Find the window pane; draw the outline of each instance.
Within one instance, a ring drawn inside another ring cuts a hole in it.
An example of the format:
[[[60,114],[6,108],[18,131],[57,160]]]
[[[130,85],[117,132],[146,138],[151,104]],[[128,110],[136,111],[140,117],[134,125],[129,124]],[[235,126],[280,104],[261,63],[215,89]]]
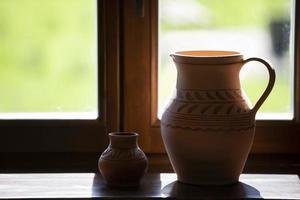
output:
[[[169,56],[171,53],[182,50],[230,50],[242,52],[246,58],[253,56],[265,58],[271,62],[276,71],[277,79],[273,90],[269,97],[260,109],[257,118],[272,119],[291,119],[293,116],[292,106],[293,96],[292,86],[293,78],[293,55],[291,33],[292,26],[291,19],[293,4],[292,0],[224,0],[163,0],[159,2],[159,70],[159,115],[160,117],[175,87],[176,75],[176,71],[175,66]],[[258,63],[249,63],[242,70],[240,75],[243,87],[253,106],[261,95],[267,84],[268,74],[265,68]]]
[[[96,0],[0,0],[0,7],[0,98],[0,118],[32,118],[36,119],[45,118],[97,118],[97,11]]]

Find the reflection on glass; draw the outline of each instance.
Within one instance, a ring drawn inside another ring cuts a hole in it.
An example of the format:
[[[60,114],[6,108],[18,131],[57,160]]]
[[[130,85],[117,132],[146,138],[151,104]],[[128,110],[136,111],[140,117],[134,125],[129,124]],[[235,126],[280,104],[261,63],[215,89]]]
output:
[[[265,58],[271,62],[277,73],[277,80],[271,94],[259,111],[257,118],[274,119],[289,119],[293,117],[292,106],[292,78],[293,68],[291,31],[292,27],[291,19],[293,4],[292,0],[255,0],[251,1],[245,0],[175,0],[164,0],[159,2],[159,93],[159,115],[160,117],[170,98],[175,87],[176,77],[176,69],[169,56],[171,53],[182,50],[230,50],[242,52],[246,57],[255,56]],[[240,76],[243,87],[253,106],[266,87],[268,75],[264,67],[257,63],[248,63],[242,70]]]
[[[96,0],[0,0],[0,45],[0,118],[11,118],[15,119],[24,118],[97,118],[97,112],[97,11]]]

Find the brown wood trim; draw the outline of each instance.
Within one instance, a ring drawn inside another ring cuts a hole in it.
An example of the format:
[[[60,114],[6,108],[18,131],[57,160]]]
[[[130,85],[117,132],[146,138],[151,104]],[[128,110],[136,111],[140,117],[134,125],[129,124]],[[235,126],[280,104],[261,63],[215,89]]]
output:
[[[158,30],[158,22],[158,16],[159,14],[158,1],[156,0],[152,1],[151,0],[150,9],[150,31],[151,37],[150,35],[150,40],[151,46],[150,44],[151,52],[151,85],[151,126],[154,127],[159,127],[160,123],[161,122],[157,119],[158,97],[158,52]]]
[[[120,107],[120,55],[120,44],[121,46],[120,37],[120,11],[121,13],[120,4],[120,0],[104,0],[105,8],[105,27],[103,31],[105,34],[105,43],[106,44],[105,51],[105,61],[106,61],[105,65],[107,70],[106,83],[105,87],[107,94],[107,107],[106,105],[107,113],[107,122],[108,132],[116,131],[120,131],[120,112],[121,114]]]
[[[243,171],[243,173],[262,173],[267,174],[278,173],[282,174],[295,173],[300,173],[300,162],[299,155],[294,155],[278,154],[280,155],[273,154],[261,155],[263,154],[256,155],[258,154],[251,154],[248,158],[247,162]],[[165,154],[157,154],[150,157],[150,170],[154,172],[167,172],[169,173],[174,172],[168,158]]]
[[[100,156],[100,153],[0,153],[0,173],[40,173],[45,172],[49,173],[60,172],[98,172],[98,160]],[[247,161],[244,171],[244,173],[279,173],[283,174],[294,173],[300,173],[300,154],[250,154]],[[149,165],[148,173],[157,172],[173,172],[173,170],[167,155],[165,154],[147,154]]]
[[[247,160],[243,173],[259,173],[270,174],[275,173],[286,174],[293,173],[300,174],[300,158],[299,154],[250,154]],[[174,172],[174,171],[166,154],[152,154],[148,155],[150,166],[149,168],[151,172],[165,172],[170,173]]]
[[[295,30],[294,39],[295,44],[294,47],[294,104],[295,116],[295,120],[299,125],[300,121],[300,92],[299,94],[300,86],[300,2],[298,1],[294,1],[295,5],[295,13],[294,17],[295,21],[294,26],[294,32]]]
[[[98,168],[98,158],[100,157],[100,153],[66,153],[59,152],[55,153],[51,152],[52,153],[0,153],[0,173],[46,173],[44,172],[50,173],[73,172],[97,172]]]
[[[148,127],[150,120],[148,116],[151,112],[150,106],[151,101],[149,92],[151,83],[150,77],[151,71],[150,65],[151,61],[150,54],[151,56],[150,45],[150,28],[149,24],[150,16],[149,10],[150,0],[145,0],[144,3],[145,8],[143,18],[136,15],[136,0],[128,0],[122,4],[123,10],[122,9],[123,37],[122,51],[123,59],[123,90],[123,108],[124,131],[134,131],[139,133],[140,135],[139,139],[140,145],[147,153],[150,149],[150,144],[151,138],[149,134]]]
[[[119,48],[119,0],[103,0],[105,1],[98,1],[98,92],[99,118],[95,120],[0,120],[0,131],[1,135],[0,146],[0,152],[98,152],[103,150],[106,146],[108,141],[106,132],[119,129]]]

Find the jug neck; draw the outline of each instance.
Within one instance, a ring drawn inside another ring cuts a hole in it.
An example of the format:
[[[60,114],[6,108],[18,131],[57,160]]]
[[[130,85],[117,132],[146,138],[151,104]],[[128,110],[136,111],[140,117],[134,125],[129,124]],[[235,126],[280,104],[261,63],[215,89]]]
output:
[[[177,90],[222,90],[233,89],[238,90],[241,88],[240,83],[239,75],[241,67],[241,63],[225,64],[212,65],[204,64],[192,64],[176,63],[177,69],[177,82],[176,86]]]
[[[176,65],[178,74],[177,79],[177,89],[188,90],[188,89],[197,90],[213,90],[236,89],[240,89],[240,83],[239,76],[240,70],[243,64],[243,56],[239,52],[229,51],[182,51],[171,55]]]

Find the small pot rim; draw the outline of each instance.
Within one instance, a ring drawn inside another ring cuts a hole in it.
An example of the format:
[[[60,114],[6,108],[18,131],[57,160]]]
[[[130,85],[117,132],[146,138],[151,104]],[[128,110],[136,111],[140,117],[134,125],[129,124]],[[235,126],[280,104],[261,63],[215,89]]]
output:
[[[117,137],[121,137],[126,138],[135,137],[139,136],[139,134],[135,132],[112,132],[108,134],[110,135],[108,136]]]

